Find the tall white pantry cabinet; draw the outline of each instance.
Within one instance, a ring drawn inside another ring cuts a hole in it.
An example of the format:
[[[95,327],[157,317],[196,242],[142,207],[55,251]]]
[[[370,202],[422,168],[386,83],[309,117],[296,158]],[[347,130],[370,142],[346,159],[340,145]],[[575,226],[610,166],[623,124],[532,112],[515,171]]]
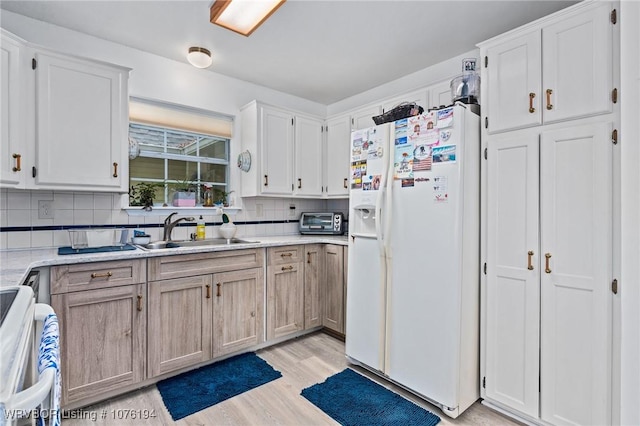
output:
[[[613,299],[616,292],[613,257],[614,225],[614,170],[618,170],[617,135],[619,108],[617,104],[619,27],[616,2],[584,2],[480,44],[483,101],[483,145],[482,176],[483,184],[482,219],[481,358],[481,393],[484,403],[533,423],[561,425],[612,424]]]

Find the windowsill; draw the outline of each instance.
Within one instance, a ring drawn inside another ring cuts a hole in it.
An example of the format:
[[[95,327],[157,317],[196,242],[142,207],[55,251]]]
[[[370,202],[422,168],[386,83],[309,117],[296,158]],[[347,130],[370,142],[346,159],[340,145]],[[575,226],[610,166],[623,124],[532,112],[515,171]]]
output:
[[[204,214],[211,215],[222,215],[223,212],[231,215],[235,215],[243,209],[234,206],[217,208],[218,207],[204,207],[200,206],[192,207],[175,207],[171,206],[165,207],[154,207],[149,211],[145,210],[141,207],[124,207],[123,210],[125,210],[129,216],[165,216],[173,212],[177,212],[181,214],[187,214],[200,215]]]

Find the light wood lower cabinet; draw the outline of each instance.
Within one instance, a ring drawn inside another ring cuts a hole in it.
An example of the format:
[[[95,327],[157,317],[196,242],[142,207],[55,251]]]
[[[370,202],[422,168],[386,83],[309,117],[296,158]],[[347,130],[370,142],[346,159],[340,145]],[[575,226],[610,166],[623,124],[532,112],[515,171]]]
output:
[[[343,246],[333,245],[328,244],[324,246],[325,252],[326,273],[324,297],[324,313],[322,325],[338,333],[344,334],[344,319],[345,315],[344,310],[344,259]]]
[[[171,279],[160,281],[150,281],[148,285],[149,299],[148,346],[148,369],[150,378],[159,375],[206,361],[212,358],[212,314],[213,298],[212,275],[199,276]]]
[[[304,271],[304,328],[307,329],[322,326],[324,311],[324,250],[322,244],[304,245],[305,256]]]
[[[146,329],[146,283],[110,287],[105,283],[104,288],[51,295],[51,304],[59,319],[61,346],[62,405],[97,396],[123,387],[141,382],[145,379]],[[56,275],[56,269],[65,267],[53,267],[52,277]],[[52,288],[61,283],[52,282]]]
[[[269,261],[267,268],[267,340],[284,336],[302,330],[304,326],[304,265],[301,261],[304,246],[286,246],[288,247],[267,248],[267,254]]]
[[[264,336],[263,329],[264,325],[263,320],[264,277],[263,268],[252,269],[213,274],[213,280],[215,287],[213,322],[213,354],[214,358],[262,343]]]

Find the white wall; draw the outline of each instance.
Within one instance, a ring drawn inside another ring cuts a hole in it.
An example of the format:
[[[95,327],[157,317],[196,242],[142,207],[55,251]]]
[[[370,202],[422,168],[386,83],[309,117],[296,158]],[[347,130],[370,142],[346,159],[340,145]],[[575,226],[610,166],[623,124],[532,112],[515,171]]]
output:
[[[622,0],[620,8],[621,40],[621,100],[622,104],[621,163],[621,214],[622,237],[621,260],[621,293],[622,297],[621,320],[621,425],[640,425],[640,171],[640,93],[640,2],[633,0]]]

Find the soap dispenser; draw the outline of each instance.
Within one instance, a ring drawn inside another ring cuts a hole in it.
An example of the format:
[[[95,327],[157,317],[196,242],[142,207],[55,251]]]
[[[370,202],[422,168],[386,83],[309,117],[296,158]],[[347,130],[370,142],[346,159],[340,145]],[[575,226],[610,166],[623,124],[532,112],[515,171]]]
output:
[[[197,222],[196,233],[196,239],[199,240],[203,240],[206,238],[205,227],[205,223],[202,215],[201,214]]]

